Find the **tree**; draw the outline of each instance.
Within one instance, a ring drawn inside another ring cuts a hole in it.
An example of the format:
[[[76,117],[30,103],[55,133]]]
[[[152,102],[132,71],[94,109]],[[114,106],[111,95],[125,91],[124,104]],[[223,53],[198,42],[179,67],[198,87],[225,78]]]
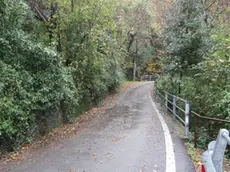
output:
[[[180,0],[176,0],[175,2],[165,16],[164,28],[164,32],[163,36],[165,44],[165,50],[168,56],[167,64],[166,67],[166,71],[170,72],[171,70],[173,76],[176,72],[179,76],[180,80],[190,66],[198,63],[202,61],[205,53],[208,51],[208,46],[207,41],[209,36],[207,32],[208,28],[204,21],[203,11],[203,7],[201,1],[191,0],[192,1]],[[178,91],[180,94],[180,83],[179,85]]]
[[[38,0],[34,1],[30,0],[26,1],[29,5],[22,1],[14,0],[4,0],[0,2],[0,47],[0,76],[0,153],[7,150],[11,151],[19,145],[23,143],[30,142],[34,137],[44,134],[54,128],[64,123],[74,122],[77,115],[81,114],[99,102],[105,96],[110,92],[115,91],[119,86],[122,80],[123,74],[121,67],[123,63],[126,52],[125,40],[117,35],[118,28],[115,19],[117,6],[109,0],[69,0],[65,1],[59,0]]]
[[[31,17],[32,14],[25,3],[14,0],[4,0],[3,2],[5,6],[0,5],[0,21],[4,24],[0,26],[0,46],[2,47],[0,51],[0,72],[1,76],[0,83],[0,139],[0,146],[1,152],[4,150],[12,150],[17,146],[22,143],[31,141],[32,138],[39,133],[42,134],[51,126],[55,127],[60,119],[60,121],[69,115],[63,111],[60,106],[60,102],[65,102],[65,108],[73,113],[75,112],[75,108],[78,104],[78,91],[74,84],[70,69],[62,65],[60,59],[55,51],[51,46],[47,46],[42,42],[37,40],[26,26],[28,23],[28,19],[30,19],[29,24],[38,24]],[[55,120],[47,126],[47,124],[53,117]],[[59,113],[52,113],[58,109]]]
[[[229,1],[223,0],[211,0],[193,1],[175,0],[166,16],[166,18],[163,26],[164,32],[165,49],[167,57],[164,58],[165,70],[164,76],[159,79],[156,84],[158,88],[162,89],[175,94],[180,94],[180,97],[182,97],[190,102],[194,111],[202,115],[224,119],[229,119],[229,107],[230,97],[229,78],[230,74],[229,65],[230,54],[229,47],[230,43],[229,34],[229,21],[227,16],[229,15]],[[213,137],[220,127],[223,127],[223,124],[215,123],[202,124],[198,130],[204,133],[209,137]],[[208,138],[201,136],[198,138],[199,146],[203,146],[210,141]],[[224,127],[230,127],[227,123]]]
[[[153,28],[154,17],[148,7],[148,1],[140,2],[136,2],[128,1],[125,5],[121,7],[121,9],[118,14],[120,16],[119,23],[122,29],[120,32],[122,36],[126,38],[126,42],[128,54],[128,56],[126,59],[126,74],[127,78],[135,81],[138,75],[139,79],[141,74],[145,73],[146,66],[146,58],[150,59],[153,55],[148,56],[144,56],[146,49],[154,49],[155,43],[156,38],[155,36],[156,34]],[[151,53],[156,53],[156,51],[155,51]]]

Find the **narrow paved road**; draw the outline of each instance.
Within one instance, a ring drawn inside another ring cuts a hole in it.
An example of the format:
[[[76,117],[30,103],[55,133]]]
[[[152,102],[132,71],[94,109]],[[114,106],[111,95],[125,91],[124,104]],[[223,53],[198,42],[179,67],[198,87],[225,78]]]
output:
[[[7,166],[7,171],[12,172],[68,172],[69,169],[76,170],[76,172],[161,172],[193,172],[195,171],[191,161],[188,157],[184,146],[181,140],[171,131],[170,122],[165,118],[166,123],[168,123],[168,125],[170,135],[165,137],[165,128],[163,129],[157,113],[149,96],[150,89],[152,89],[153,83],[148,83],[130,89],[123,95],[117,101],[113,108],[108,109],[105,113],[101,114],[97,119],[91,122],[89,126],[81,131],[80,134],[63,141],[57,145],[48,147],[38,151],[29,159],[20,164],[12,163]],[[166,151],[172,145],[173,153],[173,159],[168,159],[167,162],[171,163],[175,162],[175,169],[166,169],[166,159],[170,157],[170,152]],[[165,146],[165,142],[170,144],[166,139],[171,140],[173,144]]]

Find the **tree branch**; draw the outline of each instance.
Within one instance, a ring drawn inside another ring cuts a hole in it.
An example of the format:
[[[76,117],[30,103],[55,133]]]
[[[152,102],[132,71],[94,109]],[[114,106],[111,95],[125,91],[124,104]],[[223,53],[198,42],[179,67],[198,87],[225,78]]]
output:
[[[223,11],[222,9],[218,14],[219,15],[223,13],[228,7],[228,4],[224,9],[223,7]]]
[[[34,8],[37,13],[41,19],[42,19],[44,23],[47,23],[47,20],[46,19],[40,11],[38,6],[35,6]]]
[[[211,5],[213,5],[218,1],[216,0],[215,0],[204,9],[207,10],[211,7],[213,6]]]

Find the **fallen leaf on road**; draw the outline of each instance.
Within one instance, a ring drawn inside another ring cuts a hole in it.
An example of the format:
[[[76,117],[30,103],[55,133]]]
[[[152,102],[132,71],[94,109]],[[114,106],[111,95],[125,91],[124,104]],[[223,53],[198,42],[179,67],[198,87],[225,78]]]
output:
[[[49,144],[54,143],[59,140],[62,140],[71,136],[78,134],[80,130],[86,126],[87,123],[96,118],[96,115],[100,113],[104,113],[106,109],[111,108],[114,104],[114,102],[118,99],[119,95],[123,94],[127,89],[133,86],[139,85],[143,84],[140,82],[127,82],[129,83],[125,83],[120,89],[119,88],[115,94],[108,95],[98,107],[95,107],[86,112],[80,116],[76,118],[76,119],[75,123],[71,124],[66,124],[54,129],[49,133],[42,137],[38,138],[31,144],[22,145],[17,152],[10,153],[7,155],[1,155],[0,158],[0,162],[7,163],[11,161],[20,161],[26,159],[26,155],[30,152],[45,145]],[[112,141],[119,141],[123,138],[116,138]]]
[[[75,170],[68,170],[68,172],[78,172]]]
[[[114,142],[118,142],[127,137],[128,136],[124,136],[122,137],[113,138],[112,140]]]
[[[108,152],[104,153],[105,156],[114,155],[114,154],[110,152]]]
[[[95,157],[98,155],[95,153],[93,153],[92,156]]]

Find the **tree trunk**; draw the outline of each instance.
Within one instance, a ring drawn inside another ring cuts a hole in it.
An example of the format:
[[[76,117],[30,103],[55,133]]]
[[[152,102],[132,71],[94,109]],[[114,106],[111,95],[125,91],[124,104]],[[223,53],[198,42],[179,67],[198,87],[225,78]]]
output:
[[[134,56],[133,63],[133,81],[136,81],[136,56]]]
[[[71,12],[75,11],[74,10],[74,0],[71,0]]]
[[[133,81],[136,81],[136,63],[138,51],[138,42],[136,37],[136,52],[134,56],[133,57]]]
[[[181,93],[181,85],[183,74],[181,70],[180,73],[180,78],[179,76],[180,82],[178,88],[178,95],[182,94]]]

